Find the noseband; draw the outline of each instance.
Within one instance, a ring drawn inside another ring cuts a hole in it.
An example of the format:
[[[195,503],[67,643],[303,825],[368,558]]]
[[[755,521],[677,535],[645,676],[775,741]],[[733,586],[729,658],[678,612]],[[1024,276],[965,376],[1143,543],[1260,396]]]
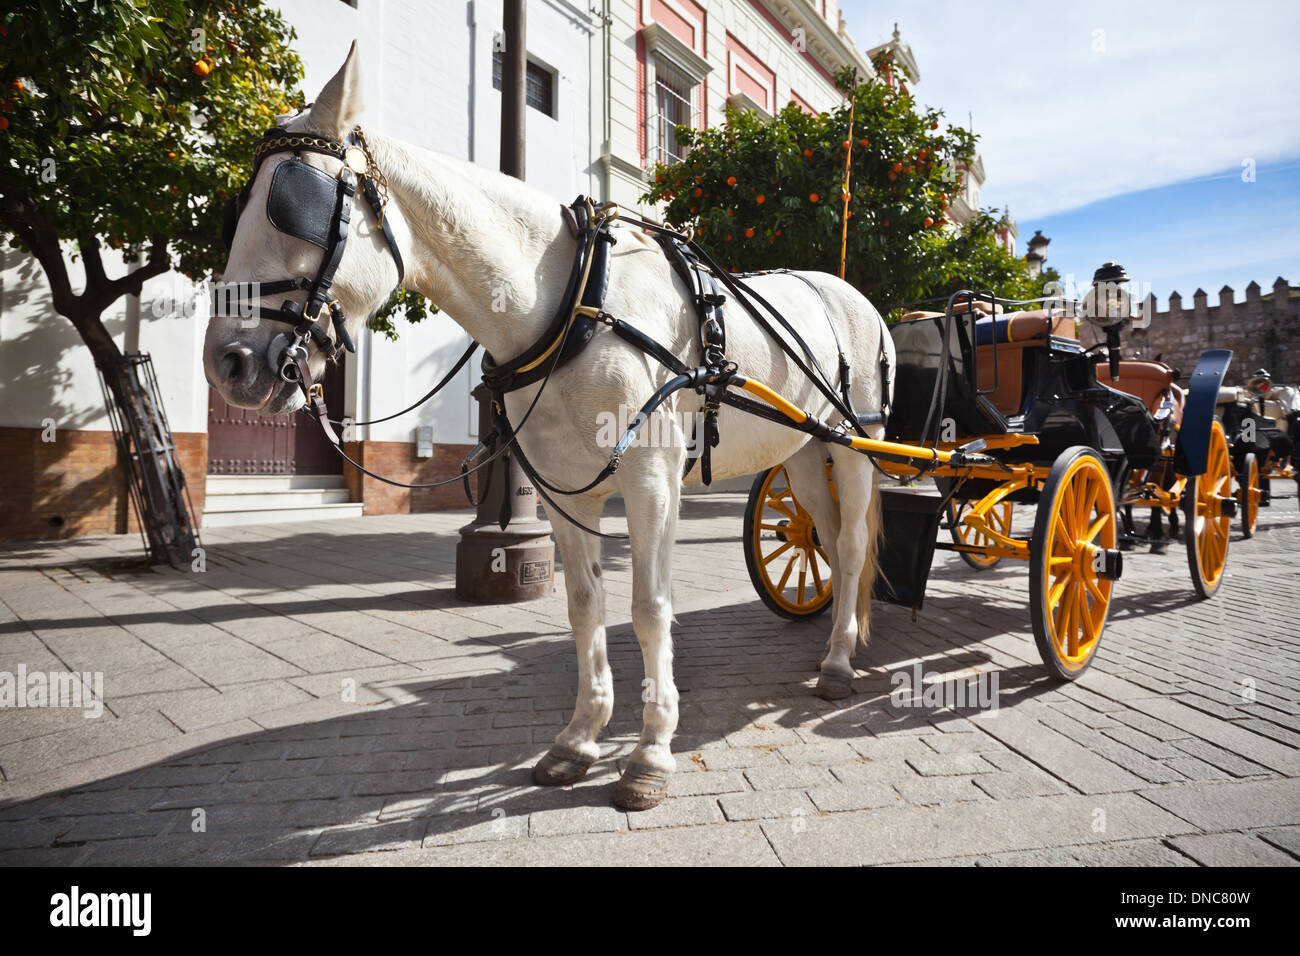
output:
[[[264,160],[275,153],[295,154],[275,170],[267,197],[266,218],[279,231],[322,248],[324,254],[315,278],[301,277],[249,284],[250,290],[256,298],[305,290],[305,301],[286,300],[277,308],[240,306],[238,318],[256,317],[290,326],[292,331],[275,336],[268,351],[268,361],[283,381],[295,383],[308,395],[312,386],[307,364],[309,340],[330,360],[339,352],[336,341],[353,353],[356,348],[347,330],[344,310],[329,292],[348,239],[352,204],[358,181],[397,267],[399,289],[405,273],[402,256],[384,213],[387,200],[387,184],[375,164],[364,134],[358,125],[343,142],[292,132],[278,126],[267,131],[254,149],[252,174],[238,195],[228,202],[223,216],[223,240],[229,249],[253,184]],[[344,164],[336,178],[302,161],[301,152],[313,152],[338,158]],[[214,290],[212,315],[228,315],[229,285]],[[325,327],[326,308],[336,334],[332,340]]]

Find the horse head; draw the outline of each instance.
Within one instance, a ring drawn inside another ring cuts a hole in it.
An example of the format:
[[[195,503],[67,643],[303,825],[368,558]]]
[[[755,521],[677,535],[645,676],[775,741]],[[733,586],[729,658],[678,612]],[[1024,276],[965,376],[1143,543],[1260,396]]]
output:
[[[360,70],[355,42],[342,67],[326,84],[312,106],[269,130],[254,151],[252,177],[227,212],[225,229],[230,251],[205,337],[203,360],[206,379],[229,404],[273,416],[303,406],[308,380],[321,376],[328,360],[351,343],[363,320],[380,308],[403,279],[402,242],[409,237],[395,205],[387,203],[386,188],[358,124],[362,113]]]

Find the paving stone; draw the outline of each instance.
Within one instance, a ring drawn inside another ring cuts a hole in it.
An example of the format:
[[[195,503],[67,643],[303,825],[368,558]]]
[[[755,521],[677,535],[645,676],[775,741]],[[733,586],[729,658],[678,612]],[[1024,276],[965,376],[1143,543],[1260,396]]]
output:
[[[324,856],[409,849],[420,845],[427,825],[424,821],[399,821],[325,830],[310,851],[310,856]]]
[[[743,774],[754,790],[761,791],[796,788],[805,789],[823,786],[834,783],[835,779],[827,768],[820,766],[791,766],[787,765],[747,769]]]
[[[730,824],[713,827],[686,827],[520,840],[520,839],[432,848],[427,841],[424,850],[384,854],[340,859],[339,864],[377,863],[403,866],[422,865],[451,866],[581,866],[598,859],[605,866],[723,866],[746,867],[780,865],[763,833],[754,824]]]
[[[707,772],[678,775],[674,774],[669,778],[668,795],[672,797],[711,795],[748,791],[750,787],[741,771],[725,771],[723,772]]]
[[[1049,775],[1035,769],[1031,771],[1021,772],[1006,772],[986,774],[973,778],[973,784],[995,799],[1013,799],[1067,792],[1065,785]]]
[[[949,857],[1133,839],[1186,832],[1190,826],[1131,793],[1047,796],[1021,800],[987,800],[950,806],[893,808],[810,818],[801,832],[791,833],[788,824],[764,823],[763,829],[785,865],[858,865],[943,859]],[[1094,809],[1104,808],[1108,824],[1105,834],[1093,830]]]
[[[787,818],[801,823],[814,809],[810,801],[802,792],[794,790],[774,790],[770,791],[723,795],[719,799],[719,803],[727,819],[732,822],[781,818]]]
[[[920,806],[945,805],[987,799],[987,794],[976,786],[973,778],[953,777],[946,776],[912,780],[896,781],[893,785],[906,802]]]
[[[1300,859],[1300,826],[1257,831],[1256,835],[1273,845],[1299,859]]]
[[[1084,793],[1102,793],[1138,789],[1145,783],[1142,779],[1055,731],[1051,730],[1034,720],[1011,712],[1001,711],[997,719],[986,721],[983,725],[986,732]]]
[[[1273,780],[1177,785],[1141,791],[1141,796],[1205,831],[1216,831],[1285,826],[1300,824],[1300,779]]]
[[[1219,746],[1270,769],[1288,775],[1300,775],[1300,750],[1286,746],[1268,738],[1207,715],[1172,700],[1149,699],[1134,702],[1133,706],[1155,718],[1186,729],[1195,736]]]
[[[1189,754],[1202,761],[1225,771],[1235,777],[1243,777],[1263,775],[1268,773],[1267,769],[1230,751],[1199,739],[1178,740],[1176,744],[1180,752]]]
[[[1238,866],[1300,866],[1300,861],[1257,836],[1240,833],[1211,834],[1182,836],[1170,840],[1173,847],[1205,866],[1219,867]]]
[[[906,762],[921,775],[929,777],[967,775],[994,772],[995,768],[976,753],[953,753],[909,757]]]
[[[650,810],[626,814],[629,828],[633,830],[686,827],[724,823],[724,817],[715,797],[682,797],[667,800]]]

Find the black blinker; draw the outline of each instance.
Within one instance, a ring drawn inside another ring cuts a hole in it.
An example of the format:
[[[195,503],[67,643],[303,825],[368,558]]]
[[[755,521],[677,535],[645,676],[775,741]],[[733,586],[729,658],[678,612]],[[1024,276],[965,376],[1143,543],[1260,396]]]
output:
[[[267,199],[267,219],[277,230],[325,249],[329,248],[337,201],[338,179],[297,159],[290,159],[279,165],[274,173]]]

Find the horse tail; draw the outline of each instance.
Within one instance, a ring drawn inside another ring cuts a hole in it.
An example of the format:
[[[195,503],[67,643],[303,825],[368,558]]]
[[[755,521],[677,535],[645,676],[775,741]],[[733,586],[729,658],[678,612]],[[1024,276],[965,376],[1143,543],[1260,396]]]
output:
[[[867,537],[864,558],[859,578],[856,605],[856,616],[859,642],[865,647],[869,644],[872,596],[877,573],[879,548],[882,536],[882,509],[881,474],[873,469],[870,473],[871,486],[866,517]]]

